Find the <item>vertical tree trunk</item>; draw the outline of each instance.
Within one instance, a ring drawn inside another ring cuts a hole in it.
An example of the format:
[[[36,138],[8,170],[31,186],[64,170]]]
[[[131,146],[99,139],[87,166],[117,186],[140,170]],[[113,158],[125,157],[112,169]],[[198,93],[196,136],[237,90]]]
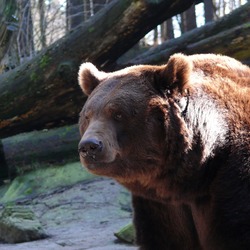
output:
[[[172,18],[171,18],[166,21],[167,25],[167,36],[168,40],[173,39],[174,39],[174,30],[173,25]]]
[[[83,7],[84,17],[84,21],[88,20],[90,16],[90,5],[89,1],[91,0],[84,0],[83,3]]]
[[[39,10],[39,14],[40,20],[39,18],[40,34],[41,34],[40,39],[41,43],[41,47],[44,48],[46,47],[46,27],[45,12],[45,8],[44,4],[45,6],[44,0],[39,0],[38,5]]]
[[[181,14],[181,29],[182,33],[184,33],[191,30],[196,28],[197,27],[196,20],[195,5],[193,4],[189,9]]]
[[[213,0],[204,0],[204,7],[205,23],[215,20],[214,19],[214,9]]]
[[[167,40],[167,25],[166,21],[164,22],[160,25],[160,29],[161,35],[160,34],[161,42],[162,43]]]
[[[153,32],[154,36],[153,34],[153,42],[154,46],[157,46],[158,44],[158,27],[156,27]]]
[[[18,35],[18,49],[19,57],[23,59],[32,55],[34,51],[33,31],[33,25],[31,13],[31,7],[30,0],[24,0],[20,2],[19,6],[20,10],[19,14],[20,22],[20,27]]]
[[[71,31],[76,28],[83,23],[84,19],[84,12],[83,1],[81,0],[68,0],[67,3],[67,9],[66,13],[67,17],[67,30],[70,31]]]
[[[0,0],[0,7],[1,5],[0,12],[0,24],[1,22],[0,29],[0,63],[8,50],[11,40],[14,31],[17,30],[16,20],[12,17],[15,16],[16,8],[16,1],[14,0],[8,0],[10,1],[4,0]],[[0,65],[0,74],[2,70],[4,70],[5,65],[1,65],[1,62]]]
[[[221,6],[220,4],[221,11],[221,15],[219,16],[223,16],[226,15],[226,7],[227,3],[225,1],[221,1]]]
[[[161,43],[165,42],[166,40],[173,39],[174,37],[174,31],[173,27],[172,18],[169,19],[161,24]]]

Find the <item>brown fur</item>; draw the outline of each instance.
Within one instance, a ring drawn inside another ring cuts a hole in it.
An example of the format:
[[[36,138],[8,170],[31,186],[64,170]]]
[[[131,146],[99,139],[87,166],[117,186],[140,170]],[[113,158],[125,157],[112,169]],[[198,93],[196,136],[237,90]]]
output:
[[[210,55],[204,59],[204,56],[201,55],[197,57],[191,56],[194,58],[193,63],[194,67],[203,72],[203,77],[202,75],[204,87],[206,92],[210,94],[214,99],[218,101],[221,108],[225,108],[229,111],[228,113],[228,117],[235,126],[236,128],[240,128],[244,124],[250,124],[250,83],[249,68],[243,65],[237,61],[231,58],[225,57],[217,57],[213,55]],[[235,122],[239,122],[239,124],[235,124]]]
[[[250,249],[250,100],[250,68],[231,58],[212,54],[188,56],[177,54],[171,57],[167,65],[157,66],[144,65],[134,66],[111,73],[100,72],[91,64],[82,64],[79,73],[79,83],[82,89],[89,97],[80,115],[80,129],[82,137],[79,147],[81,163],[93,173],[114,178],[132,192],[134,209],[134,221],[137,232],[137,242],[141,249],[149,250],[182,249],[203,249],[207,250],[226,249]]]

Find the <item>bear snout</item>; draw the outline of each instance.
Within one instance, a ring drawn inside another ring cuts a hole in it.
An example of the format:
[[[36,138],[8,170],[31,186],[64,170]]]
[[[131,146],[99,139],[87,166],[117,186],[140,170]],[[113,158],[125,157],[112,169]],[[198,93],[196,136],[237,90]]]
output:
[[[94,138],[88,138],[90,139],[81,140],[78,146],[78,150],[80,155],[84,158],[86,158],[86,157],[91,159],[94,160],[97,158],[102,151],[103,149],[103,143],[100,141]]]

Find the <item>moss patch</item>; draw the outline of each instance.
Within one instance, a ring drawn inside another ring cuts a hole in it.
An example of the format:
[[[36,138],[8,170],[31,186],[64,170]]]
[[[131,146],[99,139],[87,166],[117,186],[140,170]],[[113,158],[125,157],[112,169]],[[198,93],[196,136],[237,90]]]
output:
[[[87,181],[93,179],[95,176],[89,173],[83,168],[79,162],[75,162],[61,166],[56,166],[34,170],[28,173],[21,176],[16,177],[10,184],[6,185],[0,187],[0,196],[1,194],[0,203],[7,203],[12,202],[18,199],[28,197],[26,196],[41,194],[57,188],[62,187],[69,186],[82,181]]]
[[[0,239],[5,242],[10,243],[16,243],[42,239],[48,237],[44,231],[40,222],[36,217],[32,210],[27,207],[17,206],[8,206],[4,208],[4,209],[0,218]]]
[[[126,243],[134,243],[135,241],[135,228],[133,224],[131,223],[128,224],[119,230],[119,231],[113,234],[120,240]]]
[[[48,55],[46,55],[46,54],[42,56],[40,60],[40,68],[43,69],[50,63],[51,59]]]

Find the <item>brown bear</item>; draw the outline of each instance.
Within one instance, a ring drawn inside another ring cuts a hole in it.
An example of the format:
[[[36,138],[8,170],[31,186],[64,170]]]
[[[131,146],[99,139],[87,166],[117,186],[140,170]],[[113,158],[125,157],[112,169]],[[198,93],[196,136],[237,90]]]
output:
[[[158,66],[143,65],[133,66],[111,73],[100,72],[92,63],[82,63],[79,73],[79,84],[88,98],[80,114],[79,126],[82,138],[79,144],[80,161],[92,173],[114,178],[132,192],[137,244],[144,250],[165,250],[170,249],[185,250],[245,250],[250,249],[250,68],[233,59],[225,56],[209,54],[186,56],[182,54],[176,54],[171,57],[166,65]]]

